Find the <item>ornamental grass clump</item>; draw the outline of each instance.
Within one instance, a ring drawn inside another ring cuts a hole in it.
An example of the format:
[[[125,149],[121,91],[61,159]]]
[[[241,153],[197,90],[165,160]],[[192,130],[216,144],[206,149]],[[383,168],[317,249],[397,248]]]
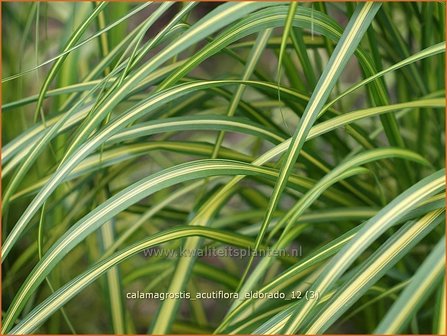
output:
[[[215,3],[181,2],[132,3],[106,2],[3,2],[2,51],[2,277],[2,334],[58,334],[91,333],[132,334],[273,334],[368,333],[445,334],[445,2],[312,2],[237,2]]]

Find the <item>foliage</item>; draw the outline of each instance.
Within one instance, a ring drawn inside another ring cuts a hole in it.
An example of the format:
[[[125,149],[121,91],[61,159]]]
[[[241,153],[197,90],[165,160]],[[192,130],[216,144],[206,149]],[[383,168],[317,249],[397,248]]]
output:
[[[157,333],[315,334],[322,333],[445,333],[444,266],[445,256],[445,81],[445,4],[440,2],[410,3],[289,3],[281,2],[173,3],[84,3],[37,2],[31,3],[3,3],[2,158],[3,199],[2,203],[3,333]],[[239,293],[232,299],[129,299],[128,293],[217,293]],[[206,248],[215,251],[252,251],[248,257],[150,254],[149,251],[200,251]],[[250,297],[253,293],[274,295],[281,292],[287,299]],[[284,255],[269,254],[265,251],[289,251]]]

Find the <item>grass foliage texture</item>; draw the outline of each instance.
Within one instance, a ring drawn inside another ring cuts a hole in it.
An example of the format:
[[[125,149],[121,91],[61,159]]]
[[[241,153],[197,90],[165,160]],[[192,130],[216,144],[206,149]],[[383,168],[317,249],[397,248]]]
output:
[[[213,3],[2,2],[2,73],[2,334],[140,333],[301,334],[338,333],[445,333],[445,171],[445,3],[239,2]],[[221,293],[238,293],[231,299],[129,299],[129,293]],[[149,256],[147,251],[252,251],[244,258],[220,253],[213,256],[162,254]],[[250,297],[250,293],[267,295],[283,294],[285,299]],[[287,251],[280,255],[263,251]]]

